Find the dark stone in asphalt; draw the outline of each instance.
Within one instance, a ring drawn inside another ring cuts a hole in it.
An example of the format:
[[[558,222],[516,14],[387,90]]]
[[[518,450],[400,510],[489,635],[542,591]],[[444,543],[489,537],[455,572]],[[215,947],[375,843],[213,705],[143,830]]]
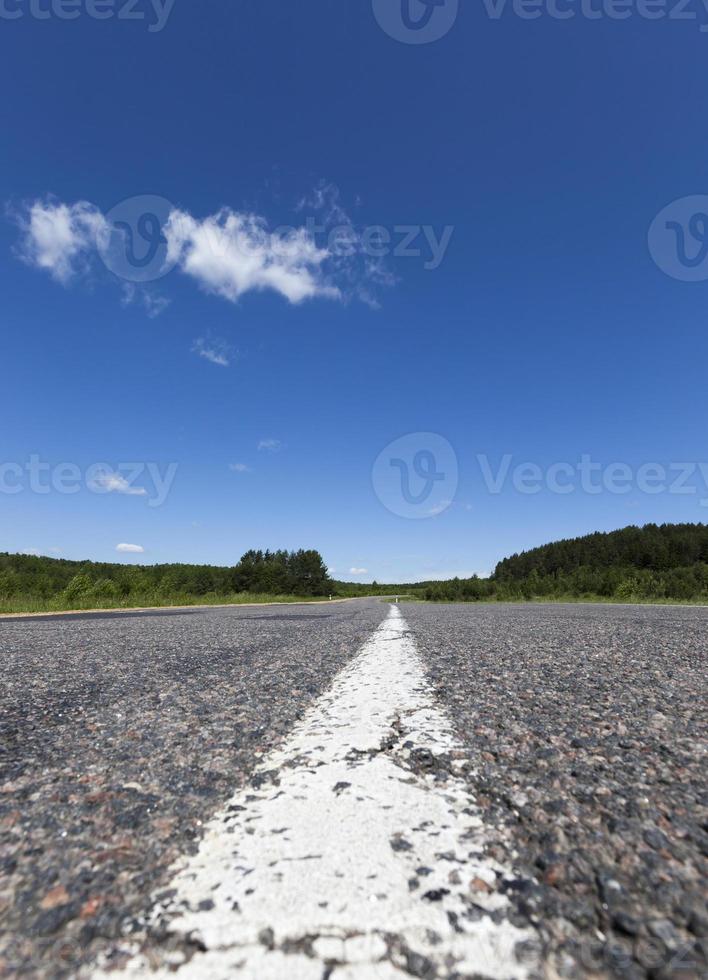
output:
[[[618,911],[612,917],[612,923],[615,929],[624,934],[629,936],[633,936],[637,935],[640,929],[640,924],[639,920],[624,912]]]
[[[518,872],[522,881],[509,883],[507,892],[520,922],[530,921],[541,929],[547,962],[558,977],[689,978],[708,977],[706,930],[706,772],[708,608],[574,605],[444,605],[408,604],[402,607],[441,704],[448,710],[469,753],[469,783],[487,825],[492,828],[489,853]]]
[[[428,958],[407,949],[404,954],[406,971],[411,976],[424,980],[436,977],[436,972],[434,964]]]
[[[448,889],[440,888],[442,889],[434,889],[423,893],[422,898],[425,900],[432,902],[437,902],[442,900],[446,895],[450,894]]]

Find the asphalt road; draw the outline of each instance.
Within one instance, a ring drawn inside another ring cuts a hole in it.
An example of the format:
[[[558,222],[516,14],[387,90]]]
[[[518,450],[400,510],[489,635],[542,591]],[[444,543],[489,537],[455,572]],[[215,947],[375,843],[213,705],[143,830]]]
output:
[[[708,609],[669,606],[535,605],[426,606],[411,605],[404,611],[428,666],[434,692],[447,708],[471,752],[470,785],[488,827],[498,830],[493,852],[521,869],[528,883],[511,893],[520,916],[538,923],[551,964],[560,976],[681,977],[708,976],[708,772],[706,768]]]
[[[705,749],[708,610],[699,608],[606,606],[406,605],[400,606],[427,673],[426,686],[462,745],[455,778],[464,780],[482,817],[486,858],[514,871],[496,883],[509,907],[502,915],[516,928],[533,932],[540,957],[531,974],[552,977],[706,977],[708,824]],[[0,736],[0,972],[10,976],[63,977],[116,948],[150,910],[156,892],[170,884],[173,862],[196,851],[207,825],[236,792],[261,789],[263,764],[348,666],[388,614],[387,606],[371,599],[339,605],[255,608],[0,622],[2,706]],[[395,976],[468,977],[471,973],[445,973],[420,956],[396,963]],[[486,882],[475,876],[470,906],[480,916],[503,917],[485,909]]]
[[[305,708],[327,686],[386,615],[386,606],[375,601],[347,604],[288,606],[111,616],[54,617],[47,620],[0,620],[0,654],[2,661],[0,741],[0,871],[0,959],[6,975],[61,976],[119,937],[124,923],[146,909],[151,894],[176,856],[195,847],[204,823],[237,786],[246,782],[257,763],[290,729]]]

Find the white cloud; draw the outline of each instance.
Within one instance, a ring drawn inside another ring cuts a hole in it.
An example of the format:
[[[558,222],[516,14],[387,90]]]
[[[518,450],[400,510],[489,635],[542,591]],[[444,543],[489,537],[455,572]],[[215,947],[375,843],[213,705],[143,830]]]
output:
[[[204,289],[233,303],[250,291],[272,291],[294,304],[317,298],[347,300],[356,297],[374,309],[380,306],[371,288],[393,285],[395,281],[382,259],[371,254],[364,230],[356,226],[342,205],[337,187],[323,182],[297,208],[311,212],[302,226],[271,229],[264,217],[226,207],[201,219],[184,210],[173,209],[161,229],[168,246],[164,267],[174,266]],[[71,205],[49,199],[35,201],[13,216],[22,233],[17,252],[24,261],[48,272],[55,280],[66,285],[75,276],[90,273],[102,251],[105,255],[112,234],[107,219],[96,206],[83,200]],[[151,318],[160,315],[170,300],[149,289],[130,283],[123,286],[123,304],[140,303]]]
[[[234,472],[243,473],[247,473],[251,472],[251,468],[247,464],[241,463],[229,463],[229,469]]]
[[[363,575],[368,573],[368,569],[364,568],[352,567],[349,570],[349,574],[354,575]]]
[[[316,297],[339,298],[339,289],[327,283],[321,268],[330,253],[317,247],[308,231],[304,228],[270,232],[264,219],[255,215],[240,213],[224,208],[217,213],[200,220],[185,212],[176,210],[172,212],[163,230],[168,243],[167,264],[177,264],[181,271],[195,279],[202,288],[235,303],[247,291],[273,290],[294,304]]]
[[[258,451],[266,451],[274,453],[279,451],[282,447],[282,442],[277,439],[269,438],[260,440],[257,447]]]
[[[145,488],[132,486],[124,477],[117,473],[109,471],[106,471],[94,477],[91,483],[92,488],[100,491],[109,492],[115,492],[120,494],[136,496],[144,496],[148,494]]]
[[[122,543],[117,545],[115,550],[120,553],[143,554],[145,549],[141,545]]]
[[[69,205],[48,200],[34,202],[18,220],[23,236],[17,251],[24,261],[48,272],[57,281],[65,284],[86,267],[88,256],[96,250],[100,241],[107,235],[107,225],[104,217],[96,207],[84,201]]]
[[[194,343],[192,351],[213,364],[224,367],[228,367],[231,362],[232,350],[226,342],[217,339],[199,338]]]

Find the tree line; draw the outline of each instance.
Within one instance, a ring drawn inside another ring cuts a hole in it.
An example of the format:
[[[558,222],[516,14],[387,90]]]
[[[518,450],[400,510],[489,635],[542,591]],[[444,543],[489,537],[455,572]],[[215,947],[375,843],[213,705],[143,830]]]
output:
[[[189,564],[129,565],[75,561],[28,555],[0,554],[0,603],[6,608],[53,604],[60,608],[86,608],[90,606],[172,604],[210,597],[220,599],[244,593],[277,596],[319,597],[333,593],[334,586],[321,555],[316,550],[280,551],[253,551],[246,552],[236,565],[229,567]]]
[[[509,557],[498,563],[490,579],[457,579],[427,586],[423,592],[427,599],[440,601],[519,600],[539,598],[593,598],[623,601],[648,600],[708,600],[708,524],[648,524],[557,541]]]
[[[0,554],[0,611],[150,605],[170,605],[237,600],[238,596],[303,597],[378,595],[409,595],[433,601],[484,601],[577,598],[624,601],[649,600],[708,600],[708,524],[649,524],[553,542],[506,558],[499,563],[490,577],[409,584],[349,583],[332,581],[322,556],[315,550],[248,551],[234,566],[168,564],[147,566],[101,563],[12,554]]]

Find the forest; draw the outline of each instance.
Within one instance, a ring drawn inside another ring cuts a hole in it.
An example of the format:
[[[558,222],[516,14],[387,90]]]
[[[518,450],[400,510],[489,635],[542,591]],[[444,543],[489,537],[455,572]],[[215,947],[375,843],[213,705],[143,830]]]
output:
[[[321,555],[315,550],[281,551],[260,551],[250,550],[232,567],[187,564],[135,565],[73,561],[29,555],[0,554],[0,611],[103,608],[126,606],[171,605],[234,601],[257,597],[325,597],[335,590]]]
[[[641,601],[708,601],[708,524],[650,524],[553,542],[501,560],[490,577],[407,584],[353,583],[333,581],[318,550],[247,551],[233,567],[188,564],[134,565],[75,561],[28,555],[0,553],[0,612],[223,603],[277,598],[282,599],[399,595],[431,601],[545,601],[556,600]]]
[[[624,601],[708,601],[708,524],[647,524],[550,543],[499,561],[490,579],[476,578],[429,584],[422,592],[427,600],[448,601],[575,599],[590,599]]]

